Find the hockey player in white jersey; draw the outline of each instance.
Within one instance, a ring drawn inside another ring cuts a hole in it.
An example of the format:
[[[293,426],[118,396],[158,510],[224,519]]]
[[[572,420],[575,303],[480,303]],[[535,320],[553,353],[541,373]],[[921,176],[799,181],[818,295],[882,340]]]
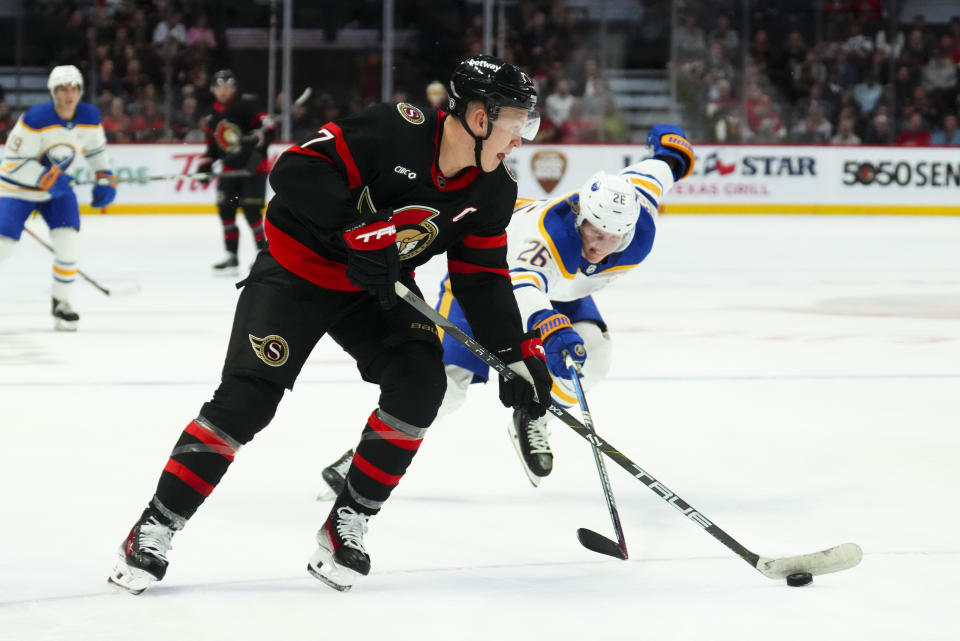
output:
[[[106,150],[106,140],[98,108],[80,100],[83,90],[83,77],[73,64],[54,67],[47,80],[52,101],[31,107],[19,119],[8,137],[0,170],[0,262],[10,255],[23,230],[26,219],[36,209],[47,223],[54,252],[52,296],[52,312],[57,330],[75,331],[79,317],[70,304],[72,287],[77,275],[79,216],[78,202],[70,182],[70,174],[79,156],[83,155],[96,176],[91,205],[96,208],[105,207],[115,199],[116,181]]]
[[[518,200],[508,231],[508,260],[515,296],[527,329],[539,331],[553,379],[552,398],[556,405],[566,408],[578,403],[563,355],[565,351],[581,364],[583,389],[589,390],[607,375],[612,358],[611,337],[591,295],[636,267],[652,251],[659,203],[676,182],[690,175],[694,165],[694,151],[681,128],[669,125],[655,125],[646,139],[653,157],[631,165],[617,174],[597,172],[576,192],[545,200]],[[552,414],[532,420],[521,411],[515,411],[508,429],[527,475],[534,487],[552,471],[553,459],[547,426]],[[438,419],[460,406],[471,383],[486,382],[489,367],[453,338],[443,336],[447,389]],[[469,328],[446,279],[442,280],[438,311],[469,333]],[[335,493],[341,489],[354,451],[350,450],[323,471],[323,479]],[[319,499],[331,493],[321,492]]]

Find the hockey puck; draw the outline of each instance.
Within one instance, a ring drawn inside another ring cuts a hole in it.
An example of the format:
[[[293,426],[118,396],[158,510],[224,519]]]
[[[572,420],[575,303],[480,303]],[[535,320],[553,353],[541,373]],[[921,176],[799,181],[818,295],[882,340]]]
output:
[[[812,575],[807,572],[799,572],[790,574],[786,578],[786,584],[792,587],[797,587],[804,586],[811,583],[813,579]]]

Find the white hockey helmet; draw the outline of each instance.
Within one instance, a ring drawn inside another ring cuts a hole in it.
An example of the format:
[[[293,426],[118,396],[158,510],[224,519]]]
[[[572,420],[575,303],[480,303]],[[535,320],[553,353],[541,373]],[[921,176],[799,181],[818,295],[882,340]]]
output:
[[[609,174],[601,171],[590,177],[579,191],[579,211],[576,217],[577,228],[586,220],[599,229],[612,234],[626,235],[632,233],[640,214],[642,205],[638,192],[632,183],[625,176]]]
[[[79,69],[73,65],[61,65],[53,68],[49,75],[47,85],[52,97],[56,87],[66,85],[78,85],[82,93],[84,85],[82,75]]]

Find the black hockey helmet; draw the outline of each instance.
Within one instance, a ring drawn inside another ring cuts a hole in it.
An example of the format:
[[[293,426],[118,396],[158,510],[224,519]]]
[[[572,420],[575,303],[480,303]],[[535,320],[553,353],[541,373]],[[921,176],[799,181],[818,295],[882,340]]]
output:
[[[210,87],[211,91],[221,84],[230,84],[236,87],[237,85],[237,81],[236,76],[232,70],[228,69],[223,69],[214,73],[211,79],[211,85]]]
[[[515,65],[489,55],[476,55],[462,60],[452,74],[450,82],[450,111],[462,119],[468,103],[472,100],[482,101],[488,114],[495,119],[501,107],[511,107],[527,111],[533,111],[537,103],[537,93],[532,79]]]
[[[451,75],[449,105],[451,113],[458,118],[465,130],[475,139],[474,153],[476,166],[481,169],[481,153],[483,141],[490,137],[501,109],[505,107],[520,109],[528,113],[527,123],[519,133],[523,139],[532,140],[539,126],[539,115],[534,110],[537,104],[537,93],[532,79],[515,65],[489,55],[475,55],[462,60]],[[488,118],[486,132],[482,137],[472,132],[466,118],[467,105],[474,100],[481,101]]]

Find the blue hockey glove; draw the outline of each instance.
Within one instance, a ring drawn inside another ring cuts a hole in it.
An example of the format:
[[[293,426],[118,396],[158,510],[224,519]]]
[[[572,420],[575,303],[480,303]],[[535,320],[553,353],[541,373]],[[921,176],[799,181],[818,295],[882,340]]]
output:
[[[116,188],[117,183],[115,175],[111,171],[106,170],[96,172],[96,183],[93,189],[91,207],[96,208],[106,207],[115,199],[117,191]]]
[[[539,331],[545,352],[547,366],[552,375],[557,378],[570,378],[569,370],[564,361],[563,351],[569,352],[573,360],[582,365],[585,361],[587,356],[583,341],[579,334],[573,330],[570,319],[564,315],[551,310],[547,312],[540,312],[540,317],[534,324],[534,329]]]
[[[655,159],[663,160],[669,164],[676,180],[680,180],[689,176],[693,170],[695,162],[693,147],[688,141],[682,128],[671,125],[659,124],[652,127],[646,139],[647,146],[651,148]]]

